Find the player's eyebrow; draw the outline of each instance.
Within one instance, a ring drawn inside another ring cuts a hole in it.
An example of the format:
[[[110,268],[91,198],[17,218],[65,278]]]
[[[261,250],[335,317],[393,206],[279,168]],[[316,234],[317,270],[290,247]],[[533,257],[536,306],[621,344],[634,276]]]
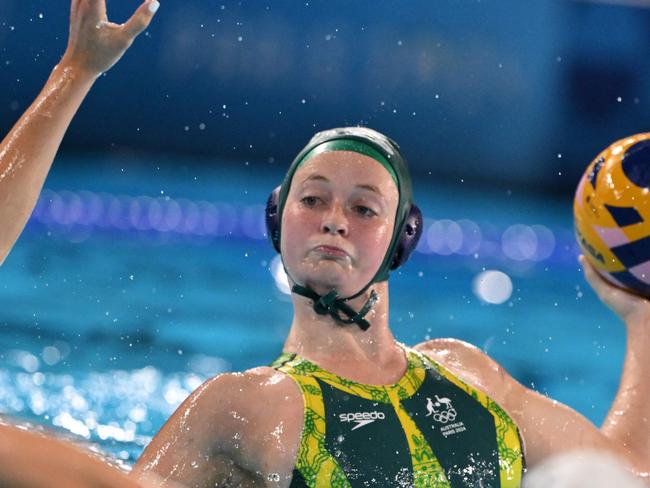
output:
[[[303,182],[303,184],[312,181],[321,181],[327,183],[332,183],[329,179],[322,175],[317,174],[313,174],[306,178]],[[357,188],[373,192],[381,196],[383,196],[382,192],[380,191],[378,187],[373,185],[367,184],[359,184],[354,186]]]

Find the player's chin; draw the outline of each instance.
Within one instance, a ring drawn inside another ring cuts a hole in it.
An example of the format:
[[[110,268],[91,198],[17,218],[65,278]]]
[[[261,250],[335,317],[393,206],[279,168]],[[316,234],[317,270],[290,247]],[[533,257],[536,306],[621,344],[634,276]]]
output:
[[[341,296],[345,296],[344,294],[347,288],[349,281],[349,275],[340,271],[329,270],[311,274],[305,277],[305,281],[310,288],[320,294],[324,294],[334,290]]]
[[[334,290],[342,297],[350,296],[358,292],[367,281],[362,283],[358,271],[351,263],[344,260],[316,260],[318,261],[303,262],[295,276],[299,283],[304,283],[312,289],[321,295]]]
[[[339,275],[341,274],[331,273],[320,273],[317,275],[313,275],[307,276],[305,281],[311,288],[320,293],[321,291],[328,292],[334,289],[338,291],[343,285],[345,282],[344,278]]]
[[[305,262],[304,271],[312,279],[316,280],[320,279],[325,280],[334,280],[336,281],[349,279],[354,270],[350,261],[346,259],[317,259],[313,260],[309,260]]]

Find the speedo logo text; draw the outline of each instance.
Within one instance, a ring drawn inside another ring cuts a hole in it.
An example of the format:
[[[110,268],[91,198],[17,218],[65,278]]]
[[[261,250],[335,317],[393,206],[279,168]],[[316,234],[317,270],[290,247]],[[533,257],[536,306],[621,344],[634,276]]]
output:
[[[377,420],[381,420],[385,419],[385,414],[382,412],[372,411],[374,412],[359,412],[345,413],[339,414],[340,422],[354,422],[357,424],[350,430],[355,430]]]

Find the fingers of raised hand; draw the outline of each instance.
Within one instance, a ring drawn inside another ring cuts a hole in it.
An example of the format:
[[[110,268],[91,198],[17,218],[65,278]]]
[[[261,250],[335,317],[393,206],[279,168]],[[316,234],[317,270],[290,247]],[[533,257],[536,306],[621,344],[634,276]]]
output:
[[[122,25],[123,33],[132,40],[133,39],[148,27],[160,4],[159,4],[158,0],[145,0],[138,8],[127,22]]]
[[[83,0],[87,5],[88,12],[93,20],[97,20],[98,21],[103,20],[107,20],[106,9],[106,0]]]
[[[100,21],[105,21],[107,20],[105,0],[72,0],[71,15],[73,19],[75,18],[83,22],[90,22],[94,24]]]
[[[71,16],[74,24],[80,27],[85,26],[95,27],[102,26],[118,26],[108,21],[106,6],[106,0],[72,0],[71,9]],[[130,42],[140,33],[147,28],[159,6],[158,0],[144,0],[128,21],[118,27]]]
[[[584,256],[580,256],[579,261],[583,267],[585,278],[601,300],[623,319],[631,316],[635,314],[650,315],[650,301],[642,297],[626,291],[615,286],[606,281],[587,260]]]
[[[128,21],[120,25],[108,21],[106,14],[106,0],[71,0],[71,11],[70,34],[65,56],[68,62],[80,66],[83,70],[94,73],[101,73],[107,71],[118,61],[140,32],[147,28],[159,5],[157,0],[144,0]]]
[[[587,281],[594,290],[600,293],[601,288],[608,286],[604,281],[602,277],[598,275],[597,271],[594,268],[587,260],[584,255],[579,255],[579,261],[583,269],[584,274]]]
[[[602,301],[608,302],[618,294],[622,293],[622,292],[604,280],[598,273],[591,263],[590,264],[583,254],[579,258],[580,263],[583,268],[584,275],[586,280],[600,298]]]

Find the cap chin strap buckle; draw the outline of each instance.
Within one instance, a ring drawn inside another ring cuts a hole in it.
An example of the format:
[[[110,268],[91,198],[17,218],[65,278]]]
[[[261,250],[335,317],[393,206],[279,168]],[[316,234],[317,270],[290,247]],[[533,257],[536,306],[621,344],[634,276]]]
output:
[[[320,315],[325,315],[330,314],[335,311],[335,303],[338,298],[338,294],[335,290],[331,290],[331,291],[317,299],[318,300],[314,299],[314,305],[313,307],[316,313]]]
[[[364,319],[365,315],[369,312],[378,300],[378,296],[373,289],[369,298],[359,312],[355,312],[345,301],[360,295],[360,293],[347,299],[340,299],[337,292],[333,290],[324,295],[320,295],[310,288],[294,284],[292,288],[292,292],[313,300],[313,307],[315,312],[320,315],[329,315],[342,324],[349,324],[356,323],[364,332],[370,327],[370,323]],[[340,315],[341,311],[350,318],[344,318]]]

